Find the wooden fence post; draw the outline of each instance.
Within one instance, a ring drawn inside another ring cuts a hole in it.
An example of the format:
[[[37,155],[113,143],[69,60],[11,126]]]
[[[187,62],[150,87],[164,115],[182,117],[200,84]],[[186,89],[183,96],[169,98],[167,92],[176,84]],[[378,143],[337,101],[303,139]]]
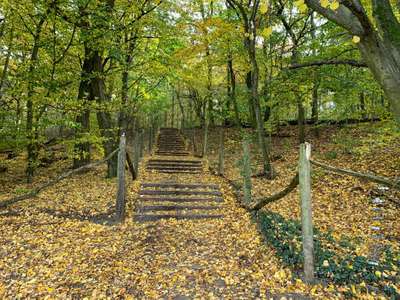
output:
[[[148,150],[150,156],[152,152],[152,151],[153,135],[152,130],[153,132],[151,124],[149,127],[149,131],[147,132],[149,132],[148,143],[149,141],[148,146]]]
[[[207,100],[205,107],[205,113],[204,111],[205,116],[203,132],[203,144],[202,155],[203,157],[207,157],[208,145],[208,129],[209,125],[208,120],[209,117],[208,112],[208,102]]]
[[[193,149],[193,153],[195,156],[197,152],[196,141],[196,129],[197,128],[193,127],[192,132],[192,141]]]
[[[219,155],[218,168],[218,172],[221,177],[224,173],[224,128],[222,125],[220,129],[219,144]]]
[[[299,181],[300,189],[301,209],[302,233],[303,246],[304,266],[305,282],[312,283],[314,279],[314,255],[313,234],[312,215],[311,192],[311,168],[310,164],[311,152],[311,146],[308,142],[300,145],[299,170]]]
[[[141,129],[139,137],[139,142],[140,144],[139,153],[141,159],[143,157],[144,149],[144,129]]]
[[[252,188],[251,175],[251,163],[249,145],[248,140],[245,138],[242,143],[243,147],[243,159],[242,164],[243,162],[242,170],[242,174],[244,182],[244,191],[243,189],[244,195],[244,199],[245,203],[250,203],[251,201],[251,192]]]
[[[125,216],[125,175],[126,152],[126,138],[125,133],[122,133],[120,140],[119,150],[118,155],[118,167],[117,171],[118,175],[118,187],[116,203],[116,217],[117,221],[121,222],[124,220]]]
[[[138,177],[139,165],[140,153],[139,140],[140,142],[139,133],[137,132],[135,132],[135,135],[133,147],[133,162],[135,170],[135,172],[137,175]]]

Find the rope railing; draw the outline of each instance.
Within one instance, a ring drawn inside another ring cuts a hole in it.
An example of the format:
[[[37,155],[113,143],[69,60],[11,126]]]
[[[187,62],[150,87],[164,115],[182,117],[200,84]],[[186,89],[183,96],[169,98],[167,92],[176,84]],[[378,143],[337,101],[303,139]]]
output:
[[[370,181],[384,185],[395,189],[400,190],[400,179],[396,180],[393,180],[389,178],[381,176],[365,173],[363,173],[347,169],[340,168],[331,166],[327,164],[318,161],[312,160],[310,160],[311,164],[321,168],[326,171],[333,173],[352,176]]]
[[[400,190],[400,180],[346,169],[334,167],[319,161],[311,160],[311,144],[305,143],[300,145],[300,153],[299,157],[298,170],[287,186],[277,193],[269,196],[255,199],[251,199],[251,185],[248,181],[252,174],[249,174],[250,166],[249,151],[244,142],[243,153],[243,169],[242,174],[243,180],[242,184],[231,180],[225,176],[220,170],[217,171],[210,168],[211,171],[223,177],[234,190],[241,206],[249,211],[256,212],[260,210],[267,205],[283,198],[299,186],[299,195],[301,206],[301,217],[303,241],[304,269],[305,280],[308,282],[313,282],[314,278],[313,228],[312,221],[311,188],[311,165],[319,167],[328,172],[338,174],[352,176],[357,178],[374,182],[390,188]],[[242,190],[245,197],[240,194]],[[398,205],[400,203],[394,202]]]

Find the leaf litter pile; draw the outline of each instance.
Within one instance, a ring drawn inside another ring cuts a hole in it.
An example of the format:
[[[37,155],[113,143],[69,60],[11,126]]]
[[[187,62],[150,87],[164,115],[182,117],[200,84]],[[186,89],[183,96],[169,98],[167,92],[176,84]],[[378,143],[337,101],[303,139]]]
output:
[[[98,220],[113,211],[116,191],[116,180],[104,179],[105,167],[72,177],[44,191],[37,197],[12,206],[0,212],[1,239],[0,254],[0,299],[26,298],[69,299],[161,299],[264,299],[274,295],[301,295],[318,299],[356,297],[366,299],[389,298],[399,292],[399,232],[398,209],[389,202],[385,205],[384,238],[381,259],[385,267],[370,268],[365,259],[376,241],[371,238],[372,206],[370,202],[375,185],[351,178],[326,174],[316,169],[313,176],[313,203],[316,244],[316,271],[319,279],[316,285],[308,286],[300,280],[301,256],[301,240],[299,234],[299,207],[297,190],[278,202],[269,205],[256,216],[252,216],[239,206],[232,190],[225,180],[207,172],[193,175],[161,174],[146,171],[142,164],[139,181],[133,182],[127,178],[128,217],[123,225],[108,226],[99,224]],[[137,197],[141,182],[158,182],[167,180],[176,182],[218,184],[225,200],[216,212],[225,215],[220,219],[190,220],[165,220],[143,223],[134,222],[133,216],[140,201]],[[384,141],[383,145],[378,143],[366,151],[362,145],[353,146],[351,153],[334,142],[316,138],[312,143],[316,157],[324,161],[328,160],[326,153],[337,153],[328,161],[332,165],[373,172],[390,177],[399,176],[395,158],[399,146],[398,141]],[[274,152],[280,150],[280,159],[273,163],[279,176],[272,182],[258,177],[253,179],[253,197],[272,194],[285,186],[295,172],[297,155],[296,137],[274,141]],[[31,188],[22,181],[23,157],[9,161],[9,172],[0,179],[2,190],[0,201]],[[240,138],[232,132],[227,132],[226,145],[226,177],[239,179],[236,163],[240,152]],[[60,161],[39,173],[38,182],[51,177],[68,166],[68,162]],[[217,133],[211,135],[211,165],[217,156]],[[368,130],[353,128],[345,135],[357,134],[368,138]],[[399,198],[399,194],[391,191],[385,197]],[[337,130],[330,132],[332,139],[342,133]],[[379,151],[379,160],[373,151]]]

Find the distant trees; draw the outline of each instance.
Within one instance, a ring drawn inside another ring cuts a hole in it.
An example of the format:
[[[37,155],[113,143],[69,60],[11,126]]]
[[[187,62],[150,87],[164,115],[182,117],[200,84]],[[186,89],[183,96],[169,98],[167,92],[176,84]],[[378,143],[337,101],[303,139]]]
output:
[[[348,118],[388,117],[392,113],[399,121],[399,71],[397,7],[388,0],[371,2],[372,6],[366,6],[357,0],[333,1],[306,0],[302,1],[265,0],[189,1],[152,0],[140,2],[107,0],[97,1],[50,1],[41,0],[12,3],[4,1],[0,3],[0,150],[13,148],[28,151],[26,169],[28,181],[32,181],[43,147],[47,141],[44,133],[47,127],[57,127],[74,131],[74,137],[63,140],[75,168],[87,164],[95,148],[106,156],[117,147],[118,137],[122,131],[130,132],[141,127],[153,127],[156,121],[175,126],[204,127],[220,124],[255,127],[264,174],[271,177],[273,173],[269,155],[268,135],[273,134],[281,123],[298,121],[302,125],[310,118],[315,123],[324,119],[340,120]],[[116,176],[116,159],[108,163],[108,176]],[[304,127],[300,126],[299,141],[307,139]],[[207,130],[204,130],[204,152],[207,153]],[[319,13],[313,15],[308,7]]]

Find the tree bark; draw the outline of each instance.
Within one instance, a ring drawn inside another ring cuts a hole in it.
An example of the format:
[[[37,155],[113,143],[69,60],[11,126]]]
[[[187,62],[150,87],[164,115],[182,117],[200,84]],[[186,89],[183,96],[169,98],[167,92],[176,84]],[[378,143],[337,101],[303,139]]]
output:
[[[7,51],[4,64],[3,69],[0,80],[0,105],[2,105],[2,100],[4,92],[4,90],[7,80],[9,65],[10,59],[12,52],[13,47],[14,31],[14,26],[12,26],[10,30],[10,36],[7,48]]]
[[[396,17],[393,12],[393,8],[388,0],[372,0],[372,14],[375,25],[372,24],[363,5],[359,2],[347,1],[341,4],[339,8],[335,11],[322,7],[319,0],[304,0],[308,6],[338,25],[347,30],[350,34],[355,35],[360,37],[360,41],[357,45],[365,62],[384,91],[391,104],[391,109],[396,122],[400,127],[400,36],[399,38],[400,25]]]
[[[230,101],[233,105],[235,117],[235,123],[239,128],[241,125],[240,117],[239,110],[239,109],[236,97],[236,77],[233,66],[233,59],[231,54],[229,54],[228,59],[227,65],[228,73],[228,97]]]
[[[33,38],[33,45],[31,53],[29,69],[29,77],[26,109],[27,107],[26,126],[26,131],[28,144],[27,145],[27,169],[26,167],[27,182],[31,183],[33,179],[34,173],[36,167],[37,155],[37,140],[35,139],[34,124],[34,108],[32,99],[34,94],[34,82],[36,65],[38,60],[38,56],[40,47],[40,40],[42,29],[47,17],[47,12],[41,16],[39,21],[35,28],[35,32]]]

